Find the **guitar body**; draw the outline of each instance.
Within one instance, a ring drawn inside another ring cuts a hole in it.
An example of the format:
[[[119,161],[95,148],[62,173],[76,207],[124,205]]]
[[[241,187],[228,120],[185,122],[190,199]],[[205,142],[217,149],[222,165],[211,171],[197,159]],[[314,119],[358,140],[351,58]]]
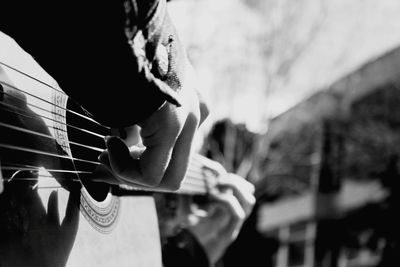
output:
[[[104,185],[93,189],[91,183],[86,179],[87,175],[97,167],[96,157],[105,146],[102,138],[107,130],[97,126],[84,111],[70,112],[76,106],[45,71],[11,39],[0,32],[0,61],[12,67],[0,65],[0,159],[4,180],[4,191],[0,196],[0,266],[149,266],[153,267],[162,266],[160,244],[157,217],[153,197],[148,194],[124,196],[112,194],[110,188]],[[81,131],[81,123],[94,124],[89,130]],[[23,71],[40,80],[38,81],[21,73],[13,68]]]

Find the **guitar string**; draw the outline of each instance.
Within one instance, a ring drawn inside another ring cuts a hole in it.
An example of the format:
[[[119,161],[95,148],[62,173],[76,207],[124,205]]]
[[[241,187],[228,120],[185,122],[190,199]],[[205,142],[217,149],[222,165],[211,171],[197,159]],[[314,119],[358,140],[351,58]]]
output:
[[[56,178],[52,176],[29,177],[28,177],[23,176],[25,177],[20,177],[16,178],[8,177],[3,178],[3,180],[7,183],[14,182],[35,181],[39,182],[48,183],[54,180],[54,182],[57,181],[67,181],[80,182],[82,181],[78,179]],[[187,190],[189,189],[201,191],[205,191],[205,187],[204,186],[200,186],[195,184],[186,183],[182,185],[182,187],[177,191]],[[164,191],[172,192],[174,191],[169,191],[165,189],[155,188],[148,188],[142,187],[139,185],[135,186],[129,186],[129,189],[134,190],[139,190],[155,192]]]
[[[37,132],[29,130],[12,125],[6,124],[0,122],[0,126],[2,127],[6,127],[11,128],[16,131],[20,131],[36,135],[45,137],[50,139],[54,141],[56,141],[54,138],[54,137]],[[77,145],[100,152],[104,151],[104,149],[93,147],[78,143],[69,141],[69,144]],[[201,164],[200,163],[194,160],[192,162],[197,164]],[[197,171],[198,173],[203,174],[201,171]],[[194,171],[190,169],[189,169],[189,171]],[[194,157],[193,159],[195,159]]]
[[[190,184],[193,186],[199,187],[205,190],[210,187],[209,183],[205,177],[203,172],[196,170],[192,168],[189,168],[187,172],[187,173],[184,184]],[[72,170],[66,170],[77,174],[82,173],[84,172]],[[27,151],[29,152],[36,153],[41,152],[37,151]],[[13,169],[20,170],[21,170],[21,166]],[[57,154],[53,154],[52,156],[58,156]],[[30,168],[32,169],[30,170],[37,170],[35,166],[35,169]],[[25,151],[27,150],[25,149],[21,149]],[[82,160],[83,159],[78,159],[78,160]],[[2,146],[0,143],[0,147]],[[95,163],[97,162],[93,162],[91,163]],[[25,170],[27,170],[26,167]]]
[[[193,186],[197,186],[204,187],[206,184],[205,179],[200,175],[194,174],[190,174],[190,170],[186,175],[184,180],[183,185],[189,184]],[[9,163],[8,162],[4,162],[2,166],[3,171],[4,170],[9,170],[30,171],[34,171],[36,172],[41,167],[37,166],[18,164],[13,164],[9,165]],[[45,169],[46,171],[51,172],[61,173],[82,174],[91,174],[91,172],[83,171],[68,170],[54,169]],[[56,179],[52,176],[40,175],[40,177],[48,177]],[[12,165],[18,165],[16,166],[11,166]],[[20,179],[22,178],[17,178]]]
[[[61,178],[55,177],[52,175],[41,174],[36,177],[36,176],[27,177],[29,176],[19,177],[4,177],[3,179],[8,182],[9,181],[13,180],[14,181],[20,180],[45,179],[62,180],[66,180],[81,181],[80,179],[70,179],[59,177]],[[185,181],[182,185],[183,186],[189,185],[192,186],[204,186],[204,184],[193,183],[193,179],[192,181],[191,178],[187,177]],[[64,171],[62,170],[47,170],[50,172],[59,172],[64,173]],[[26,170],[22,170],[25,171],[29,171],[28,167]],[[74,174],[73,172],[68,172],[66,173],[70,173]],[[7,166],[7,169],[14,169],[12,168],[8,168]],[[34,169],[33,169],[32,171],[38,171]],[[83,173],[87,173],[91,174],[89,172],[85,172]],[[131,186],[129,187],[133,187],[135,186]]]
[[[0,147],[5,148],[3,149],[17,150],[31,153],[38,154],[55,157],[58,158],[62,158],[77,161],[79,161],[91,164],[98,165],[101,163],[78,158],[76,158],[69,156],[56,154],[49,152],[39,150],[35,149],[17,146],[6,144],[0,143]]]
[[[1,61],[0,60],[0,64],[27,77],[44,85],[55,91],[64,95],[67,96],[67,94],[61,90],[56,88],[41,80],[18,69],[11,66]],[[30,95],[55,106],[61,108],[65,110],[73,113],[86,119],[90,120],[95,123],[105,128],[109,129],[110,128],[99,123],[93,119],[84,115],[65,108],[57,105],[53,103],[47,101],[29,93],[22,90],[12,85],[5,82],[0,82],[1,83],[3,83],[12,88],[20,91]]]
[[[3,170],[12,170],[31,171],[38,171],[38,169],[30,167],[24,167],[14,166],[4,165],[0,168]],[[47,169],[46,167],[46,171],[49,172],[65,173],[82,174],[91,174],[91,172],[83,171],[66,170],[56,169]]]
[[[3,179],[6,183],[20,181],[20,182],[25,181],[39,181],[40,179],[55,180],[71,181],[76,182],[81,182],[79,181],[81,180],[72,178],[73,179],[63,178],[54,178],[53,176],[49,176],[31,177],[27,177],[23,176],[25,177],[12,178],[14,177],[4,177]]]
[[[108,127],[98,122],[91,118],[79,113],[69,109],[55,104],[49,101],[37,96],[23,90],[19,88],[4,81],[0,81],[0,84],[2,84],[12,88],[20,92],[28,95],[35,98],[48,104],[64,110],[73,114],[81,117],[87,120],[91,121],[96,124],[104,128],[109,129],[111,128],[109,127]],[[14,96],[16,98],[22,101],[26,101],[25,100]],[[5,94],[6,94],[6,92],[2,92]]]
[[[40,80],[22,71],[10,66],[5,63],[0,61],[0,64],[2,64],[7,67],[24,75],[41,83],[55,90],[59,91],[59,90]],[[64,108],[54,104],[54,103],[49,102],[34,95],[32,95],[32,96],[42,100],[50,104],[61,108],[65,110],[70,111],[70,110]],[[4,82],[5,84],[18,90],[24,93],[31,95],[27,92],[9,84]],[[47,110],[34,105],[32,105],[43,110],[53,113],[53,112]],[[97,122],[90,118],[88,118],[88,119],[92,120],[97,123]],[[195,164],[198,162],[194,161],[192,162]],[[80,115],[82,114],[76,113],[76,115]],[[62,93],[66,95],[64,92],[60,91]],[[104,125],[99,124],[102,126]],[[73,125],[68,125],[71,126]]]
[[[61,115],[53,111],[51,111],[37,105],[30,103],[26,103],[27,106],[33,107],[37,109],[39,109],[45,112],[55,115],[59,116]],[[24,102],[26,102],[26,100],[18,97],[6,92],[2,92],[3,95],[6,95],[14,99]],[[73,114],[81,117],[86,118],[85,116],[81,114],[74,111],[72,111],[68,109],[63,109]],[[108,130],[111,128],[104,126],[93,119],[89,118],[86,119],[89,120],[102,127],[107,129]],[[58,107],[57,105],[53,104],[53,105]],[[51,103],[47,103],[50,104],[51,106]],[[1,84],[1,80],[0,82]]]
[[[21,177],[4,177],[3,180],[7,183],[11,182],[11,181],[15,182],[20,181],[18,182],[27,181],[35,181],[39,182],[41,181],[45,182],[46,180],[51,181],[49,180],[60,181],[68,181],[81,182],[81,180],[80,179],[72,178],[55,178],[54,176],[48,175],[43,175],[45,174],[35,177],[31,176],[31,177],[27,176]],[[201,184],[201,185],[194,183],[193,183],[189,180],[188,180],[183,183],[181,187],[178,191],[187,190],[190,188],[193,190],[201,191],[205,191],[205,184]],[[163,192],[167,191],[169,192],[170,191],[161,189],[153,188],[146,188],[142,187],[139,185],[135,186],[128,186],[131,188],[135,190],[141,190],[155,192],[163,191]]]
[[[17,166],[11,166],[6,163],[2,165],[1,169],[4,170],[15,170],[28,171],[32,171],[37,172],[40,167],[38,166],[25,166],[21,165]],[[79,174],[91,174],[91,172],[85,171],[79,171],[63,169],[46,169],[48,168],[44,169],[48,172],[66,173]],[[200,181],[201,180],[197,179],[201,177],[201,175],[194,175],[186,174],[184,182],[189,181],[194,184],[204,184],[204,182]],[[190,180],[185,180],[188,179]]]
[[[189,168],[187,172],[185,183],[188,182],[192,184],[201,185],[199,186],[204,186],[206,185],[206,181],[205,177]],[[0,147],[12,149],[23,150],[23,151],[30,150],[26,152],[29,152],[39,154],[43,154],[52,156],[57,157],[61,157],[69,159],[72,159],[67,156],[64,156],[35,150],[23,148],[18,148],[14,146],[9,147],[11,146],[6,147],[5,145],[0,143]],[[2,169],[4,169],[8,167],[10,169],[12,168],[16,170],[26,170],[37,171],[37,169],[41,167],[39,166],[25,165],[15,164],[13,164],[18,166],[10,166],[6,165],[7,163],[2,164]],[[64,172],[79,174],[80,173],[89,173],[90,175],[90,172],[79,171],[73,170],[69,170],[65,169]],[[101,163],[93,162],[89,162],[86,160],[74,158],[72,158],[73,160],[84,161],[88,163],[96,164],[100,164]],[[59,170],[58,173],[63,171]],[[52,170],[47,170],[50,171],[54,171]],[[55,169],[54,172],[57,172]],[[26,166],[28,167],[23,167]]]
[[[5,82],[2,83],[21,92],[32,96],[49,104],[67,111],[72,113],[73,114],[78,115],[86,119],[96,123],[104,128],[108,128],[98,123],[92,119],[75,112],[71,111],[70,110],[63,107],[61,107],[41,98],[31,94],[25,91]],[[94,135],[96,135],[95,133],[70,125],[69,126],[76,129],[77,129],[81,131],[88,132]],[[45,110],[45,109],[36,106],[36,107],[51,113],[54,114],[53,112]],[[21,114],[17,112],[14,113],[16,113],[26,117],[28,115]],[[49,118],[46,119],[48,119],[56,122],[61,123],[59,122]],[[23,101],[24,100],[17,97],[13,97],[16,98]],[[42,117],[46,118],[45,116],[39,116]],[[100,135],[100,137],[105,137],[101,135]],[[6,92],[6,94],[10,96],[10,94],[7,94]],[[32,117],[32,116],[28,116],[29,117],[33,118]],[[74,161],[73,164],[74,165],[75,165]],[[53,127],[52,127],[53,129],[55,128]],[[36,105],[31,105],[34,106]]]
[[[101,164],[97,162],[90,162],[86,160],[65,156],[60,155],[46,152],[35,150],[34,150],[27,148],[19,148],[15,146],[11,147],[7,145],[3,145],[4,148],[20,150],[27,152],[30,152],[36,154],[42,154],[51,156],[60,158],[64,158],[81,161],[83,162],[95,164]],[[72,162],[75,168],[76,170],[75,164],[76,163]],[[2,146],[0,143],[0,147]],[[22,113],[21,115],[23,115]]]
[[[0,122],[0,127],[8,128],[13,130],[27,133],[47,138],[55,142],[57,142],[55,138],[53,136],[49,135],[43,134],[39,132],[34,131],[23,128],[9,124],[7,124]],[[67,143],[74,145],[80,146],[89,149],[94,150],[99,152],[103,152],[104,150],[104,149],[92,146],[90,146],[75,142],[71,141],[70,141]]]
[[[23,111],[21,112],[25,112],[26,111],[22,109],[11,105],[9,104],[4,103],[0,101],[0,105],[10,108],[7,110],[6,111],[8,112],[20,115],[26,117],[34,119],[41,118],[49,120],[60,124],[64,126],[68,126],[72,128],[95,136],[100,138],[104,138],[106,136],[93,132],[89,131],[85,129],[80,128],[76,126],[71,125],[63,122],[60,122],[54,119],[49,118],[45,116],[36,114],[36,117],[32,115],[20,113],[16,111],[12,110],[15,109],[17,109]],[[55,129],[60,130],[66,132],[66,131],[62,129],[57,128]],[[52,127],[50,127],[54,129],[56,128]]]
[[[31,116],[24,114],[19,113],[15,111],[11,111],[7,110],[7,112],[8,112],[21,115],[22,116],[30,118],[37,119],[36,117]],[[66,133],[66,131],[62,129],[56,128],[52,126],[48,126],[51,128],[55,130],[62,131]],[[91,132],[83,129],[77,128],[79,127],[69,126],[84,132],[89,132],[89,133]],[[10,106],[6,104],[1,102],[0,103],[1,104],[8,106]],[[75,162],[72,161],[72,163],[76,169],[75,165]],[[51,120],[56,122],[57,124],[57,121],[50,119]],[[45,116],[41,116],[37,115],[39,117],[43,117]],[[95,135],[93,132],[92,135]],[[12,108],[16,108],[14,107],[12,106]],[[59,123],[62,124],[64,123]],[[64,125],[65,127],[65,124]],[[69,144],[69,141],[68,142]]]
[[[176,191],[171,191],[164,189],[154,188],[150,188],[134,187],[130,186],[130,191],[137,191],[157,193],[161,193],[184,194],[207,194],[208,191],[203,187],[192,186],[188,185],[183,185],[183,187]],[[35,188],[46,189],[50,189],[65,188],[61,185],[55,185],[51,186],[47,185],[40,185],[41,181],[38,181],[38,178],[26,177],[20,177],[22,178],[13,179],[13,182],[21,182],[34,181],[38,182],[31,186],[33,191]],[[58,180],[62,181],[63,180],[67,181],[80,182],[80,180],[76,179],[71,180],[63,178],[60,178],[56,180]],[[5,182],[9,182],[10,178],[5,177],[4,180]],[[47,178],[50,179],[54,179],[56,178],[50,177]],[[42,179],[47,179],[44,177],[42,177]]]
[[[201,188],[209,186],[210,182],[206,180],[211,178],[210,177],[206,177],[196,172],[193,172],[193,170],[189,168],[184,181],[183,186],[186,184],[190,184],[194,186],[201,187]],[[3,165],[2,169],[7,170],[17,170],[34,171],[38,171],[39,168],[43,168],[40,166],[36,166],[24,164],[20,164],[4,162],[3,161]],[[81,173],[85,173],[90,174],[91,172],[68,170],[44,169],[50,172],[60,172],[77,174]],[[53,176],[50,177],[54,178]]]
[[[91,118],[90,118],[78,113],[50,102],[29,93],[14,86],[5,82],[0,81],[0,83],[4,84],[14,89],[29,95],[43,101],[48,103],[49,104],[65,110],[74,114],[81,117],[91,121],[105,128],[109,129],[109,128],[97,122]],[[0,64],[9,68],[9,69],[13,70],[42,84],[58,92],[67,96],[64,92],[28,74],[24,72],[12,67],[5,63],[0,61]],[[72,126],[65,123],[61,123],[63,124],[79,130],[84,130],[82,131],[88,132],[92,134],[96,134],[89,131]],[[40,151],[36,151],[39,153],[45,153],[51,156],[56,156],[60,157],[61,155],[50,154],[46,152]],[[93,162],[89,162],[85,160],[73,158],[71,159],[75,160],[84,161],[90,163],[97,164],[99,163]],[[33,150],[24,148],[20,148],[21,150],[23,149],[27,151],[27,152],[31,152],[34,153]],[[43,108],[41,108],[32,104],[30,104],[30,105],[43,110]],[[201,177],[199,177],[199,180],[205,180]],[[7,145],[3,145],[4,148],[7,148]],[[26,116],[28,115],[20,114],[19,115]],[[47,118],[47,119],[48,119],[55,121],[49,118]],[[70,159],[72,158],[68,157],[66,158]],[[61,122],[56,121],[56,122],[60,123]],[[41,116],[39,117],[43,117],[45,116]]]
[[[56,88],[41,80],[26,73],[5,63],[1,61],[0,60],[0,64],[6,67],[19,73],[36,81],[48,87],[61,93],[65,94],[64,92]]]
[[[192,173],[194,175],[190,175],[190,176],[195,178],[201,181],[200,183],[204,183],[203,179],[201,178],[204,176],[203,172],[200,171],[196,169],[192,168],[189,167],[187,171],[188,173]],[[13,167],[17,168],[16,169],[20,168],[24,168],[31,167],[31,171],[32,170],[35,170],[33,168],[39,168],[39,166],[18,165]],[[84,173],[78,171],[78,172],[74,170],[75,173]],[[28,148],[23,148],[25,152],[25,149],[30,149]],[[55,157],[58,154],[54,154]],[[1,144],[0,144],[1,147],[3,145]],[[82,159],[77,159],[80,160],[84,160]],[[8,163],[4,163],[2,164],[7,164]],[[66,170],[69,171],[73,171],[71,170]],[[1,127],[1,122],[0,125]],[[27,151],[30,152],[32,151]],[[73,157],[72,159],[74,159]],[[6,165],[2,165],[4,166]]]
[[[191,175],[188,173],[185,177],[184,183],[182,185],[181,189],[185,189],[189,186],[197,188],[197,192],[200,189],[204,191],[206,184],[203,177],[196,175]],[[35,171],[39,171],[37,170],[41,167],[38,166],[26,165],[20,164],[10,164],[16,166],[10,166],[8,162],[3,162],[2,169],[7,170]],[[51,172],[70,173],[74,174],[81,173],[85,173],[90,174],[90,172],[78,171],[72,171],[52,169],[45,169],[46,171]],[[38,175],[43,179],[68,180],[81,181],[78,179],[56,178],[53,176],[42,174]],[[37,177],[19,177],[14,180],[37,180]],[[8,182],[14,179],[14,176],[8,178],[4,178],[5,181]],[[135,189],[139,190],[142,188],[137,188]]]
[[[13,130],[21,131],[49,138],[54,141],[56,141],[54,138],[54,137],[40,133],[22,128],[12,125],[4,124],[0,122],[0,126],[11,128],[15,129]],[[80,146],[100,152],[104,151],[104,149],[96,147],[88,146],[83,144],[70,141],[69,143],[71,144]],[[204,166],[204,160],[201,158],[193,156],[191,162],[192,165],[196,165],[202,167]],[[202,174],[204,173],[201,171],[197,171]],[[202,162],[203,160],[203,164]]]
[[[61,90],[56,88],[41,80],[20,70],[5,63],[1,61],[0,60],[0,64],[1,64],[10,69],[19,73],[36,81],[50,88],[67,96],[66,93]],[[41,98],[31,94],[12,85],[5,82],[2,83],[4,83],[9,86],[24,93],[28,94],[32,96],[48,103],[55,106],[70,112],[74,112],[77,116],[82,116],[93,121],[93,122],[98,123],[98,122],[89,117],[87,117],[81,114],[65,108],[57,105]],[[99,125],[109,129],[110,128],[105,126],[101,124]]]
[[[6,170],[10,170],[31,171],[38,171],[40,167],[41,166],[36,166],[20,164],[9,164],[8,162],[4,162],[2,165],[1,169]],[[196,185],[206,185],[202,176],[195,173],[193,174],[189,174],[192,173],[189,169],[185,177],[184,184],[188,183]],[[80,171],[64,169],[46,169],[48,168],[44,169],[49,172],[69,173],[76,174],[91,174],[91,172],[84,171]]]

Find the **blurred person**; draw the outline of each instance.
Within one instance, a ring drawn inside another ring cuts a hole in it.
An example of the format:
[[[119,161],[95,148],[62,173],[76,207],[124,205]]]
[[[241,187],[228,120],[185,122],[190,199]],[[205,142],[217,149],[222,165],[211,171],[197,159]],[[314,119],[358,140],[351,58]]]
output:
[[[214,266],[221,258],[229,246],[237,237],[245,219],[249,216],[255,203],[254,190],[254,186],[241,177],[231,173],[219,180],[218,188],[211,193],[209,202],[202,208],[196,208],[193,202],[187,197],[178,197],[178,209],[172,214],[168,214],[165,205],[165,195],[156,195],[157,208],[160,218],[160,229],[163,246],[163,262],[165,267],[174,266],[188,266],[199,267]]]

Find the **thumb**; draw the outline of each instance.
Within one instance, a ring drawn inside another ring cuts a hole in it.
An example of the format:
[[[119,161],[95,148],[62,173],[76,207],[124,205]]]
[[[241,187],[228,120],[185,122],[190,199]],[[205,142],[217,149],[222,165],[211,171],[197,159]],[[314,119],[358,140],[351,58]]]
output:
[[[125,143],[118,137],[111,136],[107,136],[105,139],[107,148],[108,150],[108,158],[110,166],[114,172],[118,174],[122,174],[125,170],[127,166],[132,163],[132,159],[130,155],[129,150]]]

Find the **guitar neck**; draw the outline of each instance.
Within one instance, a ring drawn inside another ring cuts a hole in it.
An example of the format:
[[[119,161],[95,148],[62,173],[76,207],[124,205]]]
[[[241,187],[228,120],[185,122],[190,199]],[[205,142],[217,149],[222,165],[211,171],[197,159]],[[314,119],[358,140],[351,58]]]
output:
[[[215,188],[218,183],[218,178],[226,173],[225,169],[219,163],[209,159],[203,156],[198,154],[194,154],[191,158],[187,172],[183,182],[180,188],[176,191],[171,191],[159,189],[149,188],[142,186],[137,186],[119,185],[118,188],[119,194],[134,194],[138,192],[148,191],[149,192],[176,193],[174,194],[199,195],[206,195]]]

